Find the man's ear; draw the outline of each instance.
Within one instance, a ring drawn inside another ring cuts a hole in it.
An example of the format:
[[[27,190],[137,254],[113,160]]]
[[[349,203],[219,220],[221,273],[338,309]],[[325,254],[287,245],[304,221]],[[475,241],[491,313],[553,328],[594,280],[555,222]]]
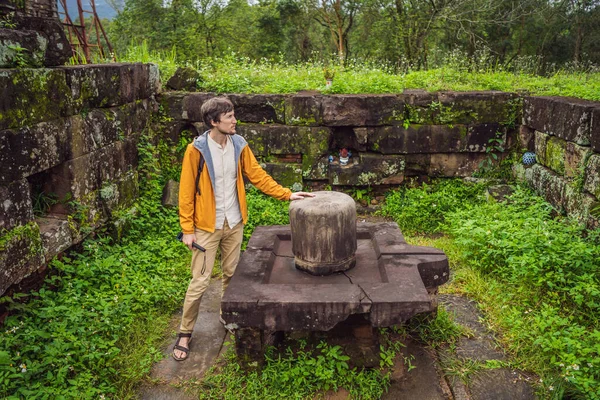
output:
[[[213,120],[209,121],[211,122],[211,127],[215,127],[216,126],[218,122],[216,122]]]

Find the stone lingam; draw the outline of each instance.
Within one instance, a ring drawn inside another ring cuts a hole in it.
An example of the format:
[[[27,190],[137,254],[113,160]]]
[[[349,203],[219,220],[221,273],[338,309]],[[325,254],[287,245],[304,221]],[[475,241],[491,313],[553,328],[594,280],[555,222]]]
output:
[[[351,342],[362,344],[358,350],[346,348],[346,352],[358,354],[361,359],[357,364],[369,365],[378,363],[378,345],[376,328],[397,325],[420,313],[431,313],[437,309],[436,295],[438,287],[449,279],[448,261],[444,252],[434,248],[408,245],[396,223],[357,223],[355,203],[351,197],[343,193],[323,191],[315,193],[315,197],[290,203],[290,225],[257,227],[251,237],[246,250],[242,255],[235,274],[222,298],[222,315],[227,327],[235,332],[237,355],[246,360],[260,360],[266,345],[273,343],[272,338],[294,331],[311,332],[319,331],[342,332],[355,337]]]

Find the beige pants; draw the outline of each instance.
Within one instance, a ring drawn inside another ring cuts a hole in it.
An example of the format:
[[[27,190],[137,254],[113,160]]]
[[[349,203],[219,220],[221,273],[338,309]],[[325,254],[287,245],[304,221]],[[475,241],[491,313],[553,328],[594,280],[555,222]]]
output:
[[[187,290],[183,307],[183,313],[180,328],[180,333],[192,333],[198,314],[202,295],[209,285],[212,271],[215,261],[217,250],[220,246],[221,254],[221,266],[223,273],[223,293],[230,281],[238,264],[243,236],[243,223],[241,222],[231,229],[226,220],[222,228],[212,233],[195,228],[196,243],[205,248],[206,252],[193,249],[191,267],[192,277]]]

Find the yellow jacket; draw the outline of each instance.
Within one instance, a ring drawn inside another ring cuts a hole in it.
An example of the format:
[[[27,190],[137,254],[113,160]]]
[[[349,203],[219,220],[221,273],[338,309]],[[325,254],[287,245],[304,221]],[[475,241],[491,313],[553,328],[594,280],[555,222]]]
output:
[[[194,140],[187,148],[183,160],[179,191],[179,210],[180,224],[184,234],[194,233],[194,227],[209,232],[215,232],[216,216],[216,206],[213,183],[215,175],[212,160],[208,146],[207,139],[208,131]],[[234,153],[237,164],[237,193],[243,224],[247,223],[248,215],[245,188],[243,176],[247,177],[250,182],[264,193],[280,200],[289,200],[292,193],[289,189],[283,187],[267,174],[258,163],[244,138],[236,134],[231,137],[234,147]],[[201,195],[197,194],[195,185],[201,153],[204,157],[205,163],[200,176],[199,184]]]

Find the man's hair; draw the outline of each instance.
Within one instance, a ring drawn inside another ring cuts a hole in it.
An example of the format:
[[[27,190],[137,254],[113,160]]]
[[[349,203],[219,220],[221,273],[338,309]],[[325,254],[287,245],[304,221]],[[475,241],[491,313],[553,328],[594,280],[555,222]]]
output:
[[[201,114],[203,121],[208,128],[212,128],[211,121],[220,122],[220,117],[222,114],[230,112],[234,110],[234,107],[232,103],[228,98],[224,97],[213,97],[208,100],[202,104],[201,109]]]

